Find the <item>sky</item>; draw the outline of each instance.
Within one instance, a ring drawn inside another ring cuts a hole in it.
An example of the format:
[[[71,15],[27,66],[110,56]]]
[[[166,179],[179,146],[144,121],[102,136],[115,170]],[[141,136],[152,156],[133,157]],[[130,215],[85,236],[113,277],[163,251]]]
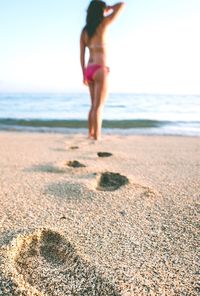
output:
[[[108,38],[109,56],[109,66],[111,70],[109,76],[110,92],[176,94],[200,94],[200,40],[199,36],[200,26],[200,0],[127,0],[125,8],[116,21],[110,26]],[[79,59],[79,38],[81,30],[85,23],[86,10],[90,1],[80,0],[73,1],[65,0],[0,0],[0,92],[86,92],[87,88],[82,83],[82,76]],[[108,6],[117,2],[107,1]]]

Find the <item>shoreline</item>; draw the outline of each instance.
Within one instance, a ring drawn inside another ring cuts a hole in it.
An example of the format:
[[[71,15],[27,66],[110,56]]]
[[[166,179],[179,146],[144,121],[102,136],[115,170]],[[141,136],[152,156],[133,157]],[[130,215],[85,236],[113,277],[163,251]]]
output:
[[[198,124],[192,123],[192,126],[189,127],[187,124],[178,124],[160,125],[160,123],[152,121],[152,126],[145,126],[146,122],[137,123],[138,121],[134,122],[135,125],[139,125],[139,127],[135,126],[134,128],[127,128],[127,123],[123,121],[125,127],[120,127],[120,123],[118,123],[113,127],[109,127],[109,122],[107,126],[104,124],[102,129],[102,133],[106,135],[114,135],[135,136],[139,135],[144,136],[164,136],[200,137],[200,128],[198,128]],[[74,121],[71,122],[66,124],[66,126],[72,126],[70,127],[60,127],[58,123],[58,127],[51,126],[51,123],[44,125],[40,124],[37,126],[32,126],[32,124],[18,125],[6,125],[0,124],[0,132],[11,132],[40,133],[53,134],[51,133],[58,134],[87,134],[88,130],[87,129],[87,121],[82,122],[77,120],[74,127]],[[153,127],[153,125],[157,125],[157,127]]]
[[[27,296],[56,295],[71,295],[73,290],[78,295],[86,295],[85,289],[96,291],[96,295],[147,295],[170,296],[179,294],[198,295],[197,276],[198,264],[196,256],[198,242],[197,217],[200,188],[200,154],[200,137],[193,137],[126,135],[104,135],[101,142],[88,141],[85,134],[75,134],[12,132],[0,132],[0,182],[1,186],[0,197],[0,290],[3,294],[15,296],[19,291]],[[107,152],[113,154],[108,157],[98,157],[97,152]],[[86,167],[78,167],[68,166],[75,160]],[[110,174],[106,182],[99,183],[105,172]],[[113,173],[115,179],[109,180]],[[120,186],[113,191],[115,185]]]
[[[161,133],[156,133],[155,131],[147,132],[143,131],[135,129],[134,130],[130,129],[131,130],[122,131],[119,129],[102,129],[102,136],[110,137],[114,136],[129,137],[154,137],[181,138],[195,138],[199,139],[200,135],[191,134]],[[5,128],[7,129],[0,129],[0,134],[10,133],[23,134],[40,134],[45,135],[43,134],[50,135],[64,135],[66,136],[81,135],[87,139],[88,131],[89,130],[85,128],[75,129],[63,129],[65,128],[57,129],[44,129],[42,128],[38,130],[39,129],[28,129],[30,128],[24,129],[17,128],[15,129],[9,129]]]

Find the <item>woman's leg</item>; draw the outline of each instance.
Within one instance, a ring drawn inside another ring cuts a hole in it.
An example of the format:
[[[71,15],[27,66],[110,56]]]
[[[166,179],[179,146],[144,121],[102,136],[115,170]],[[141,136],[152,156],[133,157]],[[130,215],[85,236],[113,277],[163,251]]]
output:
[[[107,96],[108,88],[108,70],[105,68],[100,68],[96,73],[94,77],[94,95],[92,108],[91,115],[92,126],[94,126],[94,139],[97,140],[101,138],[102,118],[102,113],[105,102]]]
[[[93,83],[89,83],[89,89],[91,100],[91,106],[88,116],[88,124],[89,134],[89,138],[94,138],[94,125],[92,119],[92,110],[94,99],[94,83],[92,82]]]

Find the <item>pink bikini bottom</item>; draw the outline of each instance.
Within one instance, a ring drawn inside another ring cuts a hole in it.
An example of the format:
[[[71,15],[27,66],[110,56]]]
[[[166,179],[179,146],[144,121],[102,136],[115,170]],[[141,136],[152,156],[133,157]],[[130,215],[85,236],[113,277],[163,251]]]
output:
[[[101,68],[105,68],[107,71],[108,73],[109,71],[109,67],[98,64],[90,64],[85,68],[84,75],[85,79],[89,82],[92,82],[94,80],[94,76],[97,71]]]

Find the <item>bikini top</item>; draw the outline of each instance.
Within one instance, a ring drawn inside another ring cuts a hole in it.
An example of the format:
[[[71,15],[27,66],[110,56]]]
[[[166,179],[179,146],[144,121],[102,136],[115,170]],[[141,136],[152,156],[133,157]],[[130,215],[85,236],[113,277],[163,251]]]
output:
[[[105,48],[106,44],[92,44],[87,46],[89,47],[87,48],[92,49],[96,49]]]

